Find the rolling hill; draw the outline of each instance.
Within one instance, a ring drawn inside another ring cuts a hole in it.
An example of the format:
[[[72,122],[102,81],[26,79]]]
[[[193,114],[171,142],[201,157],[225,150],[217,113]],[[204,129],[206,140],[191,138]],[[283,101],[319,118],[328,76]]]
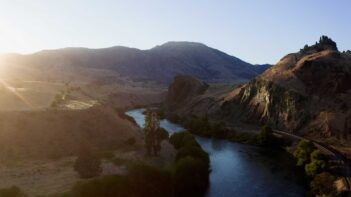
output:
[[[68,48],[53,50],[46,50],[36,53],[28,55],[22,55],[14,54],[3,56],[2,64],[6,65],[6,77],[21,78],[27,78],[43,80],[79,81],[88,82],[97,81],[105,83],[113,82],[126,81],[154,82],[168,85],[176,75],[182,74],[191,75],[207,82],[212,83],[240,83],[252,79],[267,69],[271,65],[252,65],[237,58],[215,49],[200,43],[188,42],[168,42],[164,44],[147,50],[144,50],[119,46],[108,48],[98,49],[76,48]]]

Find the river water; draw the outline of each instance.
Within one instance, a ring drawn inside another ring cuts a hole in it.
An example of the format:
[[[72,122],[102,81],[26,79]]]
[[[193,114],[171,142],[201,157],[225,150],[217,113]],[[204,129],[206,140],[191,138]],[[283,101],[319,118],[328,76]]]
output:
[[[273,197],[277,196],[288,197],[295,197],[304,196],[304,188],[290,178],[294,174],[291,169],[286,169],[286,159],[281,151],[274,152],[268,151],[258,147],[234,143],[224,140],[216,140],[196,136],[196,139],[205,151],[209,153],[211,163],[210,186],[206,195],[208,197],[233,197],[237,196],[244,197]],[[140,127],[144,127],[144,117],[143,113],[144,109],[137,109],[126,112],[126,114],[134,118],[137,123]],[[160,122],[161,127],[167,130],[170,134],[184,130],[181,126],[172,123],[165,119]]]

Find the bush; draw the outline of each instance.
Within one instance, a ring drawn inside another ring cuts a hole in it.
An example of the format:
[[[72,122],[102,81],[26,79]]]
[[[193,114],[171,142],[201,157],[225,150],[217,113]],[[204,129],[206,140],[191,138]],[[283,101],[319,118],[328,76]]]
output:
[[[102,196],[106,197],[125,196],[131,196],[130,193],[129,185],[127,181],[127,178],[123,176],[106,176],[101,178],[92,180],[87,182],[77,183],[72,189],[67,196],[78,197],[91,197]]]
[[[98,176],[102,171],[101,164],[101,159],[96,155],[92,154],[92,153],[89,149],[85,148],[82,150],[81,150],[74,164],[74,170],[77,171],[81,179],[82,178],[90,178]]]
[[[0,189],[0,197],[25,197],[28,195],[26,195],[16,186],[12,186],[12,187]]]
[[[179,149],[180,147],[184,146],[185,143],[189,143],[190,141],[193,137],[191,134],[192,133],[186,132],[177,132],[179,133],[174,133],[170,138],[169,140],[171,144],[176,148],[174,149]]]
[[[179,160],[176,164],[174,174],[175,196],[193,196],[191,197],[203,196],[205,193],[209,184],[209,169],[205,163],[195,159],[191,157],[186,157]]]
[[[312,142],[308,140],[301,140],[299,144],[298,144],[296,149],[294,153],[295,158],[296,156],[297,161],[297,165],[299,166],[303,166],[308,163],[310,162],[311,153],[315,150],[316,150],[316,148]]]
[[[327,172],[323,172],[315,176],[315,177],[311,182],[310,184],[311,190],[314,194],[319,195],[328,195],[332,194],[335,190],[334,186],[334,182],[336,179],[334,176]]]
[[[318,150],[314,150],[311,154],[310,157],[311,161],[316,160],[325,160],[327,159],[325,155],[322,153],[321,152],[321,151],[317,149]]]
[[[135,164],[130,166],[129,169],[128,181],[130,186],[130,191],[131,189],[136,196],[148,196],[163,197],[170,196],[174,193],[173,189],[171,172],[167,170],[154,167],[150,166],[140,163]]]
[[[208,154],[205,152],[200,148],[196,146],[184,146],[178,150],[175,159],[176,157],[176,161],[178,161],[183,158],[191,156],[190,157],[197,159],[203,161],[208,167],[210,162]]]
[[[311,176],[309,177],[313,177],[317,174],[320,173],[324,170],[326,166],[326,162],[322,160],[312,160],[312,162],[306,165],[305,166],[305,171],[306,175]]]
[[[99,196],[108,197],[126,197],[124,196],[133,197],[139,197],[144,196],[151,197],[168,197],[173,196],[174,191],[173,189],[171,172],[163,169],[160,169],[142,164],[143,163],[140,163],[129,166],[129,174],[122,176],[118,175],[112,176],[107,176],[85,182],[77,183],[68,194],[67,196],[78,197],[95,197]]]

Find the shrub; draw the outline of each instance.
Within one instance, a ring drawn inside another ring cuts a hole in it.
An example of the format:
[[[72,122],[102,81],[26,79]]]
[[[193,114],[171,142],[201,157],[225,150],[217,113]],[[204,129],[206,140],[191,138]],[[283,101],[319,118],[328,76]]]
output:
[[[89,178],[98,176],[102,171],[101,164],[101,159],[96,155],[92,154],[92,153],[89,149],[85,148],[82,150],[81,150],[74,164],[74,170],[78,172],[79,176],[82,178]]]
[[[137,163],[130,166],[129,169],[128,181],[130,186],[130,190],[137,196],[148,196],[163,197],[170,196],[174,193],[173,189],[171,172],[167,170],[149,166],[141,163]]]
[[[169,197],[173,196],[174,191],[173,189],[171,172],[163,169],[159,169],[154,167],[145,165],[141,163],[137,163],[129,167],[129,173],[124,176],[117,175],[113,176],[107,176],[99,178],[84,182],[77,183],[68,194],[67,196],[78,197],[94,197],[98,196],[109,197],[126,197],[124,196],[133,197],[149,196],[156,197]]]
[[[325,160],[327,159],[325,155],[322,153],[321,152],[321,151],[317,149],[318,150],[314,150],[311,154],[310,157],[311,161],[316,160]]]
[[[327,172],[323,172],[315,176],[315,178],[311,181],[310,186],[313,193],[317,195],[329,195],[335,191],[334,185],[334,181],[337,179],[334,176]]]
[[[178,149],[185,144],[183,143],[186,142],[188,141],[183,139],[187,136],[188,136],[187,138],[189,138],[189,136],[193,137],[192,136],[191,133],[187,132],[177,132],[179,133],[174,133],[170,138],[169,140],[172,145],[177,149]]]
[[[310,162],[311,153],[316,149],[316,148],[312,142],[308,140],[301,140],[297,146],[296,151],[295,149],[294,155],[297,159],[297,165],[299,166],[303,166],[308,163]]]
[[[12,187],[0,189],[0,197],[26,197],[27,195],[22,192],[17,186],[12,186]]]
[[[324,170],[326,166],[326,162],[322,160],[312,160],[312,162],[306,165],[305,166],[305,171],[306,175],[311,176],[309,177],[313,177],[317,174],[320,173]]]
[[[183,158],[191,156],[189,157],[196,159],[203,161],[206,165],[209,165],[210,162],[208,154],[205,152],[200,148],[196,146],[184,146],[178,150],[175,159],[176,157],[176,161],[178,161]]]
[[[91,181],[78,183],[74,186],[67,196],[78,197],[91,197],[102,196],[106,197],[125,196],[130,196],[129,185],[125,176],[106,176],[101,178],[92,180]]]
[[[174,174],[175,196],[203,196],[209,184],[209,170],[207,166],[202,162],[191,157],[186,157],[179,160],[176,164]]]

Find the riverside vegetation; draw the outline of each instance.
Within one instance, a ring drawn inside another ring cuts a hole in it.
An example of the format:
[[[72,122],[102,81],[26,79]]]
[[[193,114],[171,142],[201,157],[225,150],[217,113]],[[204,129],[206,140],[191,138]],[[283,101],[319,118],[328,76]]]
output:
[[[342,196],[343,194],[336,192],[336,188],[334,186],[334,182],[336,179],[328,169],[328,157],[322,153],[310,140],[301,140],[295,148],[295,151],[287,151],[295,157],[297,169],[304,173],[304,183],[309,190],[305,195],[309,196],[323,195],[328,196]],[[247,133],[243,132],[242,133],[230,131],[226,128],[224,123],[222,122],[213,123],[209,121],[207,117],[201,117],[181,118],[175,114],[170,116],[170,120],[181,125],[190,131],[190,132],[200,136],[209,137],[228,140],[234,142],[244,143],[261,146],[268,149],[275,148],[279,148],[281,149],[287,146],[291,146],[291,141],[275,136],[271,128],[266,125],[263,126],[258,134]],[[159,112],[163,117],[163,112]]]
[[[118,196],[130,196],[134,197],[145,196],[158,196],[162,197],[169,196],[203,196],[209,184],[209,179],[210,167],[208,154],[204,151],[189,132],[180,132],[172,135],[169,139],[170,143],[175,147],[177,151],[175,160],[172,165],[159,168],[140,162],[133,163],[128,166],[128,173],[125,175],[121,175],[107,176],[80,183],[73,187],[71,191],[62,195],[68,197],[72,196],[77,197],[103,196],[107,197]]]

